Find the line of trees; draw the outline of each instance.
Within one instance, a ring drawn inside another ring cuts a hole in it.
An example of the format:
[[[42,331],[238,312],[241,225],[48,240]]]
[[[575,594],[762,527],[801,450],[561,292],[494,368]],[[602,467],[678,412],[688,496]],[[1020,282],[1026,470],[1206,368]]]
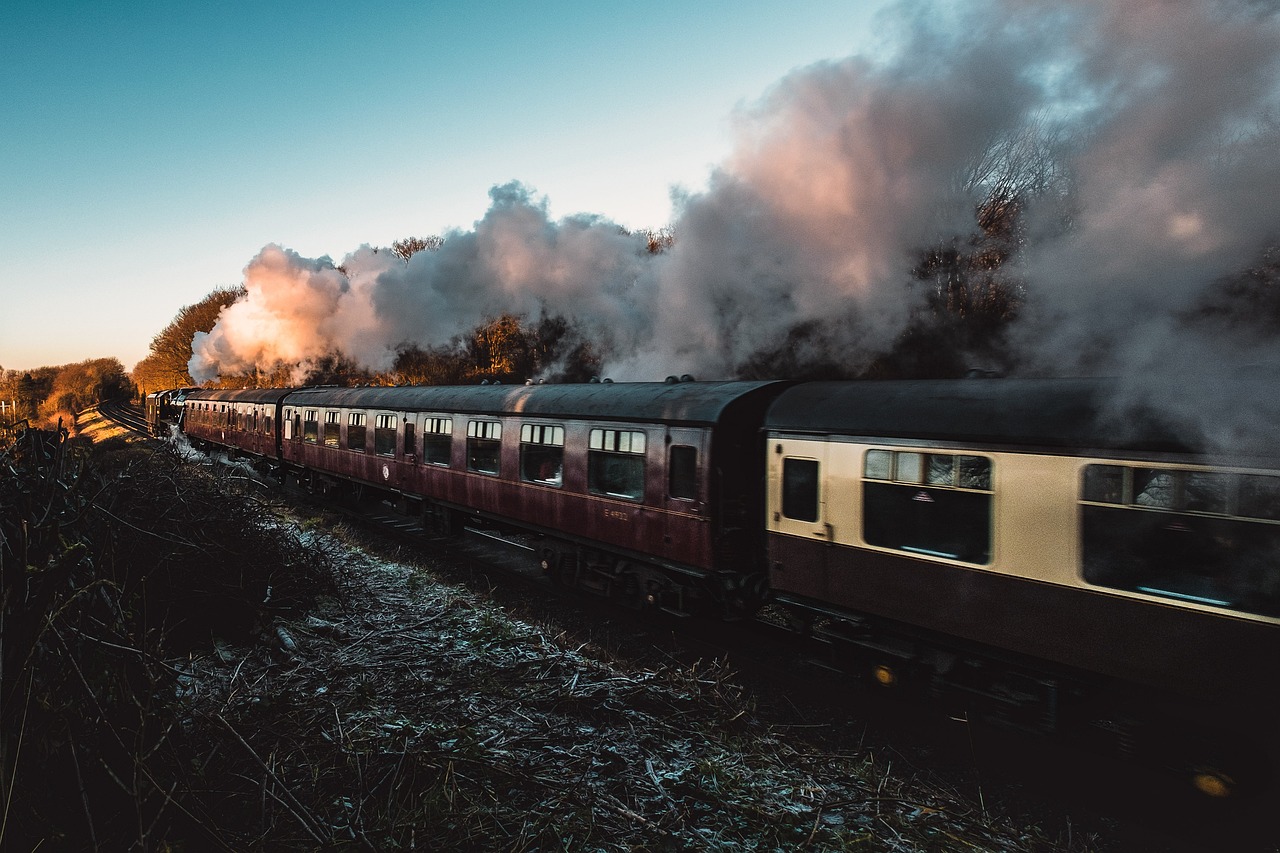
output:
[[[34,423],[56,424],[60,417],[64,426],[71,427],[76,413],[104,401],[130,398],[135,392],[134,384],[117,358],[99,358],[59,366],[43,367],[28,371],[0,370],[0,400],[6,401],[0,416],[0,425],[12,424],[24,420]]]

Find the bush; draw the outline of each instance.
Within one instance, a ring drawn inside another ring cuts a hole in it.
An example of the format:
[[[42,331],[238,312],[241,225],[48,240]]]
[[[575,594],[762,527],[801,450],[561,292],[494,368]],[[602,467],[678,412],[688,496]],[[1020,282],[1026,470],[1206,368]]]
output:
[[[299,539],[283,536],[268,505],[244,497],[260,488],[255,481],[185,464],[171,448],[148,449],[115,441],[95,448],[59,432],[26,430],[0,456],[0,555],[2,642],[0,649],[0,848],[28,850],[48,841],[53,848],[149,848],[177,822],[188,820],[181,798],[183,729],[174,712],[184,679],[174,660],[218,636],[246,636],[278,614],[298,611],[330,585],[327,568]]]

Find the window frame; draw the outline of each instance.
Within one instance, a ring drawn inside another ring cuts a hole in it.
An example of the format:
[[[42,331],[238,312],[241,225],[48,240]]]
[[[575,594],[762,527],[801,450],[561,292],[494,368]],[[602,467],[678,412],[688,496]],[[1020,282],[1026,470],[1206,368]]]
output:
[[[1223,608],[1234,612],[1280,617],[1280,592],[1272,580],[1275,554],[1280,553],[1280,473],[1251,470],[1218,469],[1108,461],[1085,464],[1081,469],[1078,489],[1080,577],[1092,586]],[[1217,486],[1216,501],[1205,496]]]
[[[423,429],[423,442],[422,457],[424,463],[444,467],[451,467],[452,463],[453,439],[453,418],[449,416],[429,416],[424,418]]]
[[[301,437],[304,442],[319,445],[320,430],[319,409],[303,409],[303,427]]]
[[[694,445],[674,443],[668,446],[667,471],[667,496],[673,500],[698,501],[700,497],[699,449]],[[684,458],[677,463],[677,455]],[[682,488],[677,488],[677,480]]]
[[[815,523],[819,521],[821,512],[821,470],[820,461],[814,457],[792,456],[783,456],[780,475],[781,491],[779,508],[783,517],[793,521]],[[797,494],[797,488],[804,488],[812,493],[801,496]],[[799,481],[805,471],[811,471],[811,479]],[[801,508],[808,508],[811,502],[812,513],[798,514]],[[795,472],[794,478],[789,478],[789,472]],[[803,507],[796,505],[798,499]]]
[[[397,448],[398,416],[392,413],[380,412],[375,414],[374,439],[374,455],[384,457],[396,457]]]
[[[347,425],[347,451],[362,453],[367,452],[367,422],[366,413],[359,411],[348,412]]]
[[[563,487],[565,428],[562,424],[522,423],[519,450],[519,469],[521,482],[556,488]],[[536,465],[539,474],[549,470],[548,465],[555,470],[546,476],[540,476],[530,473]]]
[[[468,419],[466,452],[466,468],[468,472],[497,477],[501,477],[502,422],[498,420],[474,418]],[[481,466],[481,461],[492,461],[492,470]]]
[[[864,452],[859,479],[862,499],[862,539],[867,545],[922,557],[950,560],[971,565],[988,566],[994,562],[995,480],[995,458],[989,455],[970,451],[923,447],[872,447]]]
[[[640,503],[645,499],[647,480],[647,458],[648,438],[644,430],[625,429],[614,427],[592,427],[589,432],[587,459],[588,479],[587,487],[588,493],[595,496]],[[609,490],[610,485],[628,485],[628,481],[639,486],[623,490]]]

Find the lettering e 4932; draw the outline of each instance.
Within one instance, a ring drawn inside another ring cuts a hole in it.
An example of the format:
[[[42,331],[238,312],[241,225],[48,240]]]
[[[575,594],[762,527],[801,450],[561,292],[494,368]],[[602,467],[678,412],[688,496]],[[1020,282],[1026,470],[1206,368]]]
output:
[[[605,518],[622,521],[629,521],[629,517],[627,513],[619,510],[606,509],[603,511]]]

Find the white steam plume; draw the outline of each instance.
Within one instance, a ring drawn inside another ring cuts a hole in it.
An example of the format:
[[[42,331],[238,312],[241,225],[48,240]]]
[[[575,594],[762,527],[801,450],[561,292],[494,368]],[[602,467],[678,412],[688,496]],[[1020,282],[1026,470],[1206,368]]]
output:
[[[921,287],[912,272],[923,248],[964,241],[977,230],[972,170],[998,143],[1036,125],[1045,129],[1045,157],[1070,178],[1070,189],[1025,197],[1025,233],[1014,260],[1027,305],[1013,336],[1028,370],[1043,373],[1204,361],[1208,342],[1189,339],[1176,318],[1193,308],[1213,281],[1253,260],[1280,235],[1280,19],[1271,4],[1244,1],[1083,0],[1050,8],[1031,0],[972,0],[938,22],[936,4],[905,2],[882,20],[899,28],[888,59],[849,58],[798,69],[737,118],[738,144],[704,189],[680,199],[673,248],[657,256],[602,216],[550,220],[545,202],[517,183],[493,189],[491,208],[472,229],[448,234],[441,249],[402,260],[364,247],[335,267],[270,245],[245,269],[246,299],[224,311],[214,331],[196,339],[191,371],[197,379],[343,352],[371,369],[386,369],[403,345],[435,346],[499,313],[564,314],[603,348],[616,378],[650,378],[687,371],[708,378],[732,376],[751,354],[809,323],[821,333],[805,344],[856,368],[891,347],[922,303]],[[1274,343],[1254,337],[1234,360],[1275,360]]]

